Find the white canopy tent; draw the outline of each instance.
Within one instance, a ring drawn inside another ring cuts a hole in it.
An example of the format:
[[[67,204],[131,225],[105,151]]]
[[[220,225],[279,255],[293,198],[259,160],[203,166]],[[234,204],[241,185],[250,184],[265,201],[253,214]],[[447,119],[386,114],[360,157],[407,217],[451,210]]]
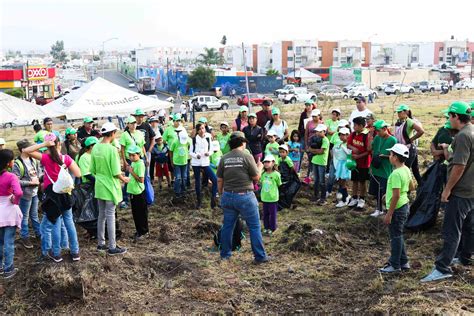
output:
[[[146,112],[155,110],[156,111],[167,108],[173,107],[173,104],[143,95],[119,86],[100,77],[98,77],[80,88],[48,104],[47,107],[50,116],[58,117],[64,115],[68,119],[79,119],[88,116],[92,117],[111,116],[119,115],[123,116],[127,116],[134,112],[139,108]]]
[[[287,76],[292,78],[299,77],[301,78],[303,82],[316,82],[321,81],[321,77],[320,76],[309,71],[303,68],[298,68],[294,73],[293,71],[289,73],[288,74]]]
[[[48,113],[45,108],[36,104],[29,102],[23,100],[9,95],[4,93],[0,93],[0,124],[2,124],[20,120],[23,121],[33,121],[34,119],[41,120],[48,115]]]

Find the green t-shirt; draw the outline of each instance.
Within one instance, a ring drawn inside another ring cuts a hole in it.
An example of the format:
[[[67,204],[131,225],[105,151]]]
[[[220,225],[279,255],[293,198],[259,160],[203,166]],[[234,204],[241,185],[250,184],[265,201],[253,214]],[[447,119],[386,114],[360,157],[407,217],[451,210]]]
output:
[[[120,157],[117,148],[110,144],[104,143],[98,143],[93,148],[91,155],[90,173],[95,176],[95,198],[107,201],[112,201],[116,205],[122,201],[122,193],[120,180],[115,177],[122,173],[121,172]]]
[[[180,166],[187,165],[188,161],[190,144],[191,144],[191,140],[192,139],[188,138],[188,142],[182,145],[177,137],[173,142],[170,148],[170,151],[173,152],[173,164],[176,165]]]
[[[268,143],[265,148],[265,156],[269,155],[273,155],[274,157],[278,157],[279,153],[279,144],[276,142],[272,142],[274,143]]]
[[[222,154],[225,154],[229,152],[230,151],[230,147],[228,142],[230,138],[231,134],[232,133],[226,133],[228,134],[224,135],[221,133],[220,132],[217,136],[217,139],[220,145],[220,147]]]
[[[275,171],[270,173],[266,172],[263,172],[260,180],[261,186],[261,202],[277,202],[279,199],[279,187],[282,183],[281,180],[281,176],[279,172]]]
[[[283,161],[291,168],[295,167],[294,166],[294,164],[290,157],[288,156],[284,159],[283,159],[280,157],[276,157],[276,163],[277,165],[281,165],[282,161]]]
[[[325,166],[327,165],[329,152],[329,139],[325,136],[322,140],[322,144],[321,148],[324,149],[325,149],[323,154],[314,154],[313,159],[312,157],[311,163],[316,165]]]
[[[436,149],[441,149],[437,146],[442,143],[451,144],[453,139],[450,134],[448,129],[447,129],[443,127],[439,129],[436,134],[432,140],[432,143],[435,145]]]
[[[373,140],[372,145],[372,153],[373,157],[374,157],[380,154],[385,155],[389,155],[388,149],[392,147],[397,143],[397,139],[393,136],[390,136],[385,139],[377,135]],[[370,168],[373,174],[373,175],[387,179],[392,171],[392,166],[388,158],[380,157],[381,164],[378,168],[374,168],[373,163],[372,163]]]
[[[400,189],[400,197],[396,205],[396,209],[400,208],[409,202],[408,196],[409,186],[411,179],[411,173],[408,167],[404,165],[404,166],[393,170],[389,177],[387,182],[386,201],[386,205],[387,211],[390,207],[390,205],[393,194],[393,189]]]
[[[90,181],[84,176],[92,174],[91,173],[90,170],[91,158],[91,154],[85,152],[80,158],[77,162],[81,172],[82,177],[82,181],[83,183],[87,183]]]
[[[145,143],[145,140],[144,135],[141,131],[137,130],[136,130],[132,133],[127,132],[129,131],[125,131],[121,134],[119,144],[120,142],[120,145],[125,147],[125,152],[127,158],[128,156],[127,151],[130,147],[135,145],[139,147],[140,148],[144,147]],[[139,156],[143,156],[143,152],[141,152]]]
[[[166,128],[162,136],[165,143],[166,143],[170,146],[177,138],[177,132],[174,130],[176,129],[173,124],[170,126],[166,127]]]
[[[328,138],[329,138],[331,144],[335,144],[339,139],[339,136],[337,132],[339,123],[339,120],[334,121],[331,119],[329,119],[325,121],[325,124],[330,131],[335,133],[329,136],[328,134]]]
[[[127,193],[135,195],[139,195],[140,194],[145,190],[145,184],[138,181],[131,175],[130,176],[130,181],[127,185]],[[136,175],[141,178],[145,178],[145,165],[142,159],[137,160],[139,161],[133,162],[131,163],[131,167]]]
[[[213,153],[210,157],[210,166],[212,170],[216,175],[217,172],[217,166],[218,166],[223,155],[223,154],[220,150],[218,151]]]

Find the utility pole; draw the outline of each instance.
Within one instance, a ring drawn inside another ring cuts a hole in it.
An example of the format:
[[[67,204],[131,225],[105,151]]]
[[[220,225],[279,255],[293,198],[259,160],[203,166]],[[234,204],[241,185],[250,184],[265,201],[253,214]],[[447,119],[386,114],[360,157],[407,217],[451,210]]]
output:
[[[166,68],[167,72],[166,70],[167,86],[167,92],[169,93],[170,90],[169,85],[169,59],[167,56],[166,63]]]
[[[245,72],[246,88],[246,92],[248,103],[247,105],[249,109],[249,113],[250,115],[251,111],[252,106],[250,101],[249,90],[249,84],[247,70],[247,65],[245,49],[243,41],[242,43],[242,48],[244,63]]]
[[[116,40],[119,38],[113,37],[115,38],[110,38],[102,42],[102,55],[101,59],[102,65],[102,76],[105,80],[105,65],[104,61],[105,53],[105,43],[110,41],[112,40]]]
[[[474,65],[474,52],[472,52],[471,57],[471,68],[470,77],[471,81],[473,79]]]

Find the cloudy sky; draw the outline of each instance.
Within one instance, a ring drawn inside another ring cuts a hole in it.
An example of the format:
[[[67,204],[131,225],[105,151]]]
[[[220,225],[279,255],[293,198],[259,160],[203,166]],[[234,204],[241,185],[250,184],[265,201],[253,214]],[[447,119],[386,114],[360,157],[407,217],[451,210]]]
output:
[[[461,0],[443,3],[443,7],[429,2],[417,0],[400,0],[387,2],[372,0],[348,0],[328,1],[304,0],[294,1],[246,0],[228,1],[206,0],[60,0],[0,0],[0,50],[13,49],[47,51],[54,41],[64,39],[66,49],[100,49],[102,41],[114,37],[119,38],[106,44],[106,49],[128,49],[140,46],[218,47],[220,40],[225,33],[229,44],[270,42],[282,40],[301,39],[334,40],[348,39],[378,42],[403,41],[442,41],[453,35],[460,40],[469,39],[474,42],[474,29],[472,25],[473,0]]]

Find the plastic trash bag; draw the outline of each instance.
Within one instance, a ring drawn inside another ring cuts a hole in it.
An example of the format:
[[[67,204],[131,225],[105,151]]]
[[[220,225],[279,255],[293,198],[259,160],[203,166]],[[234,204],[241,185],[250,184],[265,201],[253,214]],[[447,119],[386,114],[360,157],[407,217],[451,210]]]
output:
[[[150,179],[148,175],[146,175],[144,180],[145,190],[145,196],[147,204],[150,205],[154,203],[154,190]]]

